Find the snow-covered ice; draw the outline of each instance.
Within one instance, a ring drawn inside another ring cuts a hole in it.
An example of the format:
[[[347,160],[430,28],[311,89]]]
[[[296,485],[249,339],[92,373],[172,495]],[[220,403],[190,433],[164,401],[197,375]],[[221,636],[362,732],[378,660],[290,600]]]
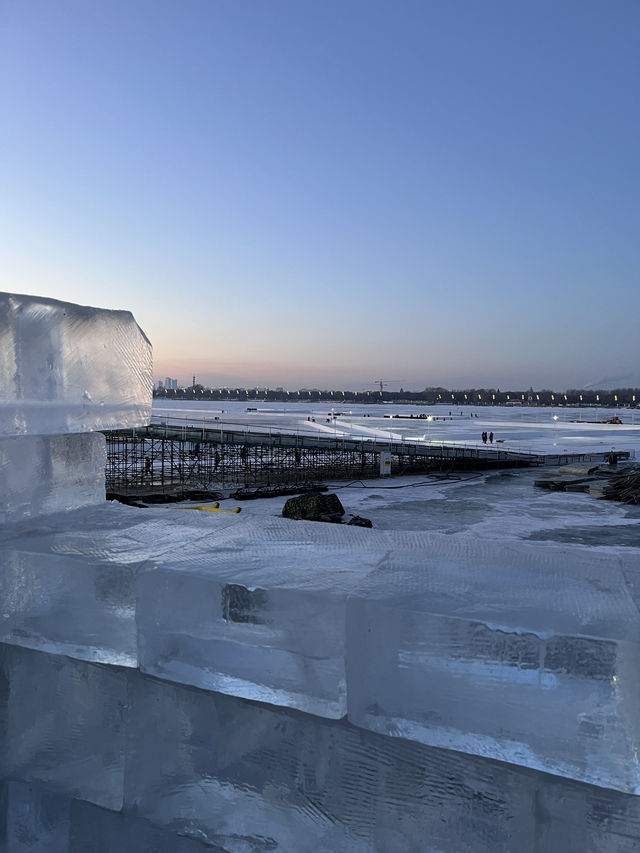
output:
[[[224,431],[273,433],[283,431],[309,437],[315,435],[355,438],[378,443],[400,439],[426,445],[450,444],[471,447],[483,446],[482,432],[494,432],[494,443],[487,448],[548,454],[561,453],[608,453],[612,451],[640,451],[640,410],[549,407],[497,407],[487,406],[450,410],[445,406],[378,404],[355,404],[329,408],[327,403],[308,404],[290,403],[278,408],[277,404],[265,404],[249,407],[237,401],[224,402],[224,408],[214,402],[177,401],[170,403],[156,398],[153,407],[153,421],[170,425],[214,425]],[[613,425],[605,422],[616,415],[623,423]]]

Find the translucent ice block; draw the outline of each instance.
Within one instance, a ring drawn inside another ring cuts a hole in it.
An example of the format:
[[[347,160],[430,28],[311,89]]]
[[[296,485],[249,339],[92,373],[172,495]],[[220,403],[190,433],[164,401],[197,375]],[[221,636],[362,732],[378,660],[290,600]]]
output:
[[[3,848],[3,824],[29,850],[65,853],[64,839],[69,831],[69,853],[136,853],[147,850],[186,853],[200,849],[233,853],[276,850],[310,853],[406,853],[412,851],[452,853],[637,853],[640,836],[640,798],[516,766],[361,730],[343,720],[335,721],[157,680],[138,672],[71,661],[66,658],[0,646],[3,659],[0,699],[0,789],[0,850],[22,853],[20,845]],[[124,773],[114,774],[114,762],[124,754]],[[117,793],[124,779],[124,803]],[[100,810],[87,803],[103,800]]]
[[[114,810],[122,806],[124,775],[124,755],[127,697],[127,670],[79,661],[0,643],[0,683],[7,685],[2,697],[0,736],[0,778],[46,783],[52,791],[84,799]]]
[[[104,502],[99,506],[88,507],[69,513],[57,513],[25,519],[18,524],[0,526],[0,641],[67,655],[80,659],[126,666],[137,666],[135,574],[147,561],[166,553],[182,554],[187,546],[201,540],[207,540],[212,548],[226,525],[237,523],[237,515],[222,515],[207,520],[202,513],[187,513],[171,508],[141,510],[112,502]]]
[[[442,536],[422,559],[398,551],[382,564],[386,576],[350,600],[348,609],[347,670],[350,719],[359,726],[440,747],[482,755],[629,792],[640,793],[638,750],[640,746],[640,618],[625,579],[625,557],[583,549],[519,545],[510,548],[478,541],[459,546]]]
[[[103,434],[88,434],[76,435],[36,436],[5,437],[0,439],[0,524],[17,521],[21,519],[105,502],[105,480],[106,444]]]
[[[383,552],[360,550],[336,529],[333,544],[298,541],[248,541],[238,528],[223,539],[201,540],[197,547],[165,555],[153,569],[138,575],[137,614],[141,670],[168,679],[334,718],[346,714],[346,694],[344,654],[346,597],[358,580],[374,570]],[[277,531],[290,537],[297,522],[285,522]]]
[[[2,293],[0,297],[0,435],[9,435],[73,433],[143,425],[149,422],[153,382],[152,375],[151,345],[129,312],[102,310],[39,297]]]
[[[236,525],[241,517],[233,514],[217,515],[213,519],[209,513],[185,512],[176,506],[140,509],[109,501],[97,506],[83,507],[71,513],[58,513],[24,520],[14,525],[0,526],[0,549],[4,547],[44,554],[60,554],[123,564],[131,564],[153,559],[172,553],[180,555],[197,542],[204,542],[208,548],[221,541],[226,527]]]
[[[0,547],[0,641],[93,661],[131,666],[137,666],[134,569],[131,565],[121,565],[75,555],[37,553]]]
[[[335,721],[148,678],[131,671],[125,810],[206,845],[218,846],[228,853],[275,850],[315,853],[515,853],[636,853],[640,837],[640,798],[491,760],[362,731],[342,720]]]

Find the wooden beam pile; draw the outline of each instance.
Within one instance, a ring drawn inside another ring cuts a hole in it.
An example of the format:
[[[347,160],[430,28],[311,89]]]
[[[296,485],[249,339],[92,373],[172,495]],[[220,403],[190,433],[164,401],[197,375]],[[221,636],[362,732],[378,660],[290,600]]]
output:
[[[565,476],[557,477],[546,477],[534,482],[535,486],[551,490],[571,492],[585,492],[598,499],[615,500],[627,503],[640,503],[640,466],[636,465],[630,466],[626,465],[620,469],[614,466],[599,466],[586,472],[586,476],[570,477]]]
[[[640,503],[640,468],[623,473],[612,474],[607,484],[602,489],[602,499],[615,500],[627,503]]]

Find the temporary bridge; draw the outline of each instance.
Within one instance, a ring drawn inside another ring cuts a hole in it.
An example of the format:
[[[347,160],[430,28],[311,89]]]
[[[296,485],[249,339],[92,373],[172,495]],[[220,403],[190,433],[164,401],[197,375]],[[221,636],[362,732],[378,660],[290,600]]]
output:
[[[449,442],[434,442],[313,432],[250,428],[246,425],[207,421],[197,425],[176,424],[160,421],[141,428],[105,432],[107,443],[106,483],[108,492],[123,494],[191,489],[212,489],[235,485],[247,488],[255,487],[298,486],[323,480],[365,478],[426,472],[586,463],[597,464],[607,460],[605,453],[542,453],[493,445]],[[628,458],[629,452],[620,452],[618,458]]]

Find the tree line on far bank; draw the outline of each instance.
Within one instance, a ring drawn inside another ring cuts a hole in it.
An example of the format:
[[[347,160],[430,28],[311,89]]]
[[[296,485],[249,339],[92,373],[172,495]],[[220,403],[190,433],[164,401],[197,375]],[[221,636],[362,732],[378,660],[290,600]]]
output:
[[[572,389],[561,392],[546,389],[504,390],[487,388],[454,390],[438,387],[425,389],[421,391],[390,391],[384,390],[366,391],[303,389],[296,391],[275,390],[268,388],[212,388],[196,383],[190,386],[175,389],[159,388],[154,389],[154,398],[167,400],[236,401],[249,403],[325,402],[335,405],[346,403],[356,404],[394,403],[455,406],[578,406],[617,408],[640,408],[640,388],[622,388],[611,390]]]

